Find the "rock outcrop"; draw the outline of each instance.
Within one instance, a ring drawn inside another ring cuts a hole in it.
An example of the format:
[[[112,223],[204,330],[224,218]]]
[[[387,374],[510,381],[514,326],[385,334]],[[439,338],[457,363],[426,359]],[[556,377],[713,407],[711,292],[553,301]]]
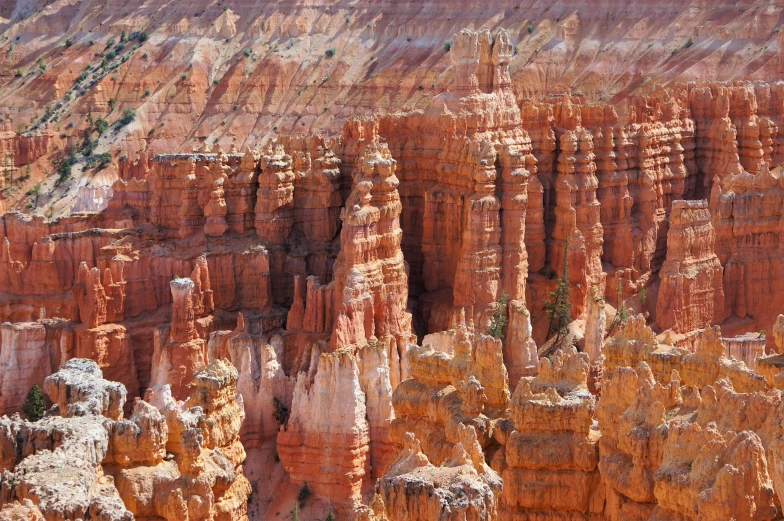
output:
[[[169,521],[188,519],[246,520],[246,502],[251,488],[241,472],[245,453],[239,442],[239,425],[242,419],[242,405],[236,401],[236,370],[221,362],[215,362],[195,377],[195,391],[188,410],[182,402],[174,402],[167,388],[162,390],[163,401],[160,409],[137,398],[130,419],[122,419],[126,393],[124,385],[104,380],[97,363],[86,359],[71,359],[45,381],[44,388],[54,407],[43,419],[33,423],[5,416],[0,421],[3,504],[4,513],[18,509],[32,510],[42,519],[76,520],[89,517],[121,521],[142,517],[156,516]]]
[[[564,518],[601,519],[605,500],[604,484],[597,468],[599,457],[598,444],[601,434],[590,426],[596,403],[587,388],[589,360],[584,353],[558,351],[551,360],[545,358],[540,361],[538,376],[521,378],[511,400],[510,413],[515,427],[505,440],[502,478],[505,486],[501,498],[501,519],[515,519],[519,516]]]
[[[727,317],[724,313],[723,269],[715,252],[715,237],[707,201],[674,201],[671,211],[667,245],[667,258],[660,271],[661,280],[656,307],[656,319],[660,328],[683,334],[723,321]]]
[[[299,373],[294,391],[290,418],[277,437],[278,454],[283,466],[296,483],[307,483],[315,493],[333,503],[341,515],[348,516],[361,505],[363,483],[369,479],[369,430],[365,397],[360,386],[358,365],[355,357],[349,350],[341,350],[321,355],[312,382],[306,373]]]

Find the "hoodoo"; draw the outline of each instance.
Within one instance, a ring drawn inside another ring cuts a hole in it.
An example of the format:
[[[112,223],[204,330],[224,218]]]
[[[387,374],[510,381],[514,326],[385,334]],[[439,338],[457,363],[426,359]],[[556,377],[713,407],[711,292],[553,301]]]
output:
[[[296,0],[243,4],[234,0],[99,5],[57,0],[0,6],[0,521],[723,521],[784,520],[784,162],[784,6],[758,0],[675,3],[609,0],[576,2]]]

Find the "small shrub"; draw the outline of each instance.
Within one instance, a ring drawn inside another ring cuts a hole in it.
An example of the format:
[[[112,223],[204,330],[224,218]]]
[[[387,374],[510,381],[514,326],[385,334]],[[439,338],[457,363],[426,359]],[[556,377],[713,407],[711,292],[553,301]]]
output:
[[[58,176],[56,183],[58,185],[71,177],[71,166],[76,162],[76,158],[72,149],[69,148],[68,155],[59,157],[52,160],[52,164]]]
[[[507,292],[503,292],[499,300],[494,306],[493,313],[489,324],[485,334],[497,339],[501,338],[503,335],[503,328],[507,325],[508,321],[506,314],[508,298]]]
[[[71,47],[73,44],[72,40],[70,39],[66,39],[65,44],[66,47]]]
[[[214,85],[218,85],[219,84],[219,80],[218,79],[214,79],[213,82]]]
[[[127,125],[131,123],[135,120],[135,112],[132,108],[128,108],[124,110],[121,118],[119,120],[119,125],[122,127]]]
[[[307,499],[311,496],[311,492],[306,481],[300,489],[297,496],[298,505],[303,506]]]
[[[35,185],[26,192],[28,196],[32,196],[36,197],[40,194],[41,185],[42,184],[38,183]]]
[[[244,56],[246,57],[250,57],[252,53],[252,51],[250,48],[246,48],[243,52]]]
[[[447,53],[451,51],[452,41],[451,39],[444,41],[444,49]]]
[[[86,163],[89,168],[95,168],[96,171],[99,171],[103,169],[111,163],[111,155],[108,151],[104,153],[98,154],[90,156],[87,160]]]
[[[236,104],[233,105],[233,109],[235,112],[238,108],[238,105]]]
[[[93,128],[99,135],[103,134],[107,130],[109,125],[107,120],[100,116],[95,122]]]
[[[148,97],[151,93],[150,89],[145,89],[144,93],[144,97]]]
[[[182,74],[181,76],[181,80],[183,81],[187,80],[187,74]]]
[[[346,23],[349,24],[350,24],[351,20],[350,16],[347,15],[345,18]]]
[[[325,521],[335,521],[335,516],[333,512],[331,511],[330,511],[325,519]]]
[[[766,338],[766,334],[765,330],[760,330],[759,335],[760,338],[764,339]]]
[[[273,399],[273,408],[274,406],[273,418],[280,424],[278,425],[283,425],[288,419],[290,410],[283,404],[284,403],[275,396]]]
[[[94,43],[94,39],[93,41],[92,39],[88,41],[88,45],[90,46],[94,45],[95,41]]]
[[[148,34],[144,31],[142,31],[138,33],[136,38],[138,42],[142,43],[148,40]]]
[[[123,43],[127,41],[127,34],[125,30],[124,29],[121,33],[120,43]]]
[[[39,69],[42,73],[45,72],[47,68],[45,63],[44,63],[42,59],[39,59],[38,63],[38,67]]]
[[[421,91],[424,90],[424,86],[423,85],[419,85],[418,89]]]
[[[644,285],[641,289],[639,296],[641,304],[644,307],[646,305],[647,299],[647,294]]]
[[[529,24],[527,27],[527,30],[529,34],[533,33],[534,29],[533,25]]]
[[[228,7],[224,5],[222,9],[224,12],[228,10]]]
[[[685,48],[688,48],[692,46],[693,44],[693,40],[690,38],[684,45]]]
[[[113,111],[116,105],[116,101],[113,97],[108,100],[108,104],[110,111]]]
[[[43,395],[38,385],[34,384],[28,393],[23,406],[23,411],[27,420],[35,423],[43,417],[45,410],[45,404],[43,399]]]
[[[15,77],[19,78],[23,77],[23,73],[21,68],[18,68],[15,74]]]
[[[110,61],[116,58],[116,53],[114,50],[110,50],[105,56],[105,58],[109,61]]]
[[[147,54],[146,52],[142,54],[142,58],[143,60],[147,60],[148,58],[148,52]]]
[[[330,58],[334,57],[336,53],[336,49],[334,48],[330,48],[325,51],[325,56],[329,58]]]

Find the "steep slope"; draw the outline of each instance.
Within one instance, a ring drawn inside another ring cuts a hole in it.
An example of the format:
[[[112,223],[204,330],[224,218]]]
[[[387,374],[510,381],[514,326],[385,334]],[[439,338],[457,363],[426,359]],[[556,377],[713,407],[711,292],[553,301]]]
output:
[[[618,101],[629,93],[678,80],[772,79],[779,77],[778,40],[782,6],[760,1],[732,2],[674,2],[568,1],[520,3],[509,1],[345,1],[217,2],[57,0],[53,2],[17,1],[0,4],[0,103],[4,116],[0,139],[8,150],[23,149],[16,141],[30,133],[48,135],[51,145],[34,155],[4,152],[4,174],[14,187],[3,192],[6,204],[51,215],[90,207],[89,199],[105,195],[78,189],[79,185],[110,185],[121,161],[142,152],[188,152],[204,141],[239,148],[291,131],[339,131],[348,116],[426,107],[433,96],[450,88],[455,77],[448,54],[448,39],[464,26],[472,29],[504,27],[509,32],[515,51],[510,64],[514,92],[520,100],[570,90],[592,99]],[[55,175],[50,152],[70,146],[82,148],[89,115],[115,123],[129,107],[137,112],[133,123],[103,132],[92,154],[110,152],[110,156],[94,158],[87,166],[79,153],[70,178]],[[49,171],[50,180],[37,187]]]

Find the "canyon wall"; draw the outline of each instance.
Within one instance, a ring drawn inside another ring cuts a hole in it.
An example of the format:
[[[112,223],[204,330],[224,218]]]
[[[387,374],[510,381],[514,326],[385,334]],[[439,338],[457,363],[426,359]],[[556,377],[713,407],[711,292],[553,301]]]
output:
[[[758,82],[672,84],[612,105],[569,93],[525,100],[516,95],[509,67],[516,50],[508,30],[465,30],[454,35],[448,48],[454,87],[409,110],[348,120],[339,136],[293,134],[241,151],[203,142],[189,153],[146,154],[124,162],[105,208],[54,219],[8,212],[0,218],[0,414],[18,413],[32,384],[42,386],[55,406],[40,423],[4,417],[2,509],[13,515],[54,518],[62,493],[68,502],[66,518],[75,520],[91,509],[106,518],[237,519],[270,517],[280,507],[330,510],[341,519],[587,519],[775,519],[781,515],[779,462],[781,362],[781,218],[784,85]],[[54,439],[72,437],[78,453],[46,456],[72,458],[84,490],[72,498],[58,489],[47,495],[37,440],[55,455]],[[570,326],[551,338],[553,299],[568,285],[561,307]],[[243,472],[251,464],[254,490]]]

